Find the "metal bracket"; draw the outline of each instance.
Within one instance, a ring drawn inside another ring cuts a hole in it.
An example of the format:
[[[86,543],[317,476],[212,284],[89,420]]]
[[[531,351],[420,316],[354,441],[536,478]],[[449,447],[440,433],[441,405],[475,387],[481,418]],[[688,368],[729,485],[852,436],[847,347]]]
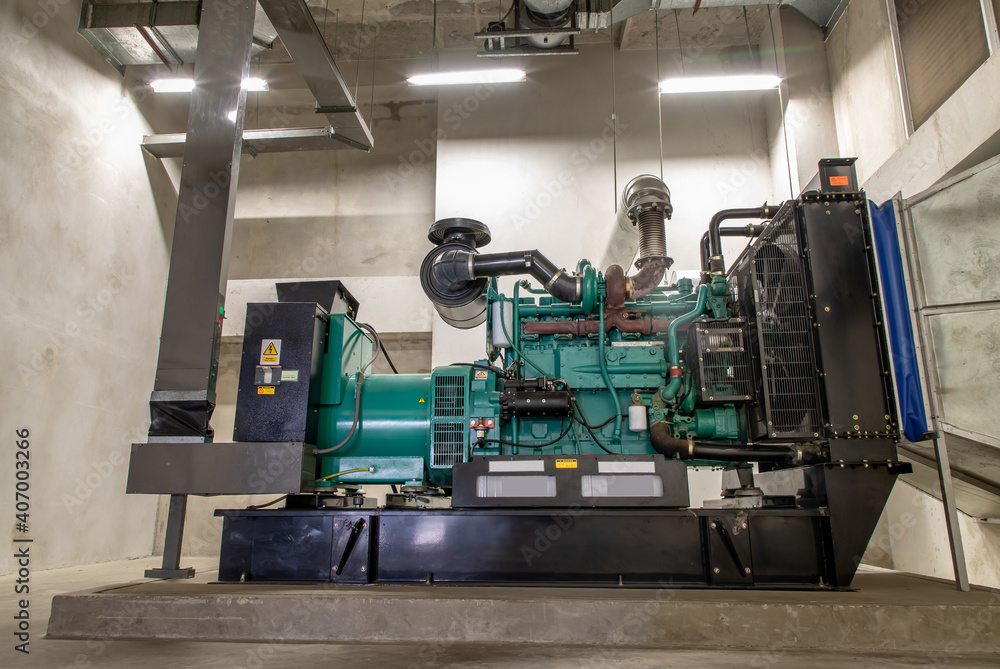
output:
[[[320,114],[330,114],[353,113],[358,111],[357,106],[353,105],[342,105],[338,106],[317,106],[315,109],[315,113]]]

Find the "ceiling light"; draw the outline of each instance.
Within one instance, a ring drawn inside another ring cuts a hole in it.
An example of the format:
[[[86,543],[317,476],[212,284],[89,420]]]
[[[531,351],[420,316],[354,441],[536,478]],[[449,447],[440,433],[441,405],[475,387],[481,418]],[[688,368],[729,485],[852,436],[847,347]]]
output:
[[[150,85],[156,93],[180,93],[191,92],[195,84],[193,79],[189,78],[167,78],[150,81]],[[268,84],[264,79],[252,77],[243,80],[242,85],[243,89],[250,92],[261,91],[268,91]]]
[[[242,84],[242,88],[249,92],[256,92],[267,91],[269,90],[267,82],[264,79],[255,77],[251,77],[243,80]]]
[[[440,72],[415,75],[408,78],[408,83],[415,86],[426,85],[484,84],[519,82],[525,81],[526,77],[524,70],[508,69],[495,69],[493,70],[480,70],[453,72]]]
[[[665,79],[659,86],[660,94],[695,93],[712,92],[768,90],[777,88],[781,82],[780,78],[774,75],[753,75],[716,76],[706,77],[680,77]]]
[[[194,80],[189,78],[168,78],[166,79],[159,79],[151,81],[150,85],[156,93],[174,93],[189,92],[193,90],[194,86]]]

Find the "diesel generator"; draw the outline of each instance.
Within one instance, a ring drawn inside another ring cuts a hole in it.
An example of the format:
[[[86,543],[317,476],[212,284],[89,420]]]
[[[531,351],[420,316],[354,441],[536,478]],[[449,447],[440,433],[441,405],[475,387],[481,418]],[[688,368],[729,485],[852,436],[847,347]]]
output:
[[[897,460],[898,418],[867,203],[848,160],[821,165],[821,186],[783,204],[720,211],[701,240],[701,275],[673,280],[664,222],[673,215],[670,192],[661,179],[646,174],[631,181],[621,195],[617,224],[638,250],[634,268],[596,267],[584,258],[571,270],[558,267],[537,249],[485,253],[492,236],[486,224],[462,217],[439,220],[428,231],[432,247],[419,270],[423,290],[444,322],[464,330],[486,324],[483,357],[415,374],[373,373],[373,362],[388,353],[347,286],[337,281],[280,284],[276,302],[248,304],[232,444],[134,444],[128,491],[196,494],[273,493],[281,497],[256,507],[217,510],[223,521],[220,581],[367,584],[496,584],[647,587],[848,588],[897,476],[910,470]],[[693,467],[722,470],[718,499],[690,500],[687,471]],[[746,250],[728,264],[722,253],[722,236],[746,237]],[[509,295],[500,291],[497,278],[518,277]]]

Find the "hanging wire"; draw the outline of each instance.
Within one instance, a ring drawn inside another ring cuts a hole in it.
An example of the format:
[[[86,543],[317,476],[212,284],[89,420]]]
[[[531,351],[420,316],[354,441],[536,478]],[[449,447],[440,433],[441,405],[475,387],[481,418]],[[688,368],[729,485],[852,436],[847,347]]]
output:
[[[337,8],[335,16],[335,36],[333,53],[336,57],[338,47],[339,31],[339,8]]]
[[[664,177],[663,160],[663,134],[662,111],[662,102],[659,89],[659,84],[661,80],[660,65],[660,56],[659,23],[660,17],[658,11],[654,13],[654,19],[656,66],[656,76],[655,91],[658,115],[659,148],[660,168],[660,178],[662,182]]]
[[[255,126],[258,130],[261,128],[259,120],[260,97],[261,93],[257,92],[255,95]],[[262,79],[261,74],[262,74],[261,63],[261,54],[258,54],[257,61],[257,76]]]
[[[354,95],[356,105],[356,102],[358,89],[360,78],[360,72],[362,49],[362,45],[359,40],[358,49],[356,75],[356,81]],[[364,21],[366,5],[366,0],[362,0],[362,10],[359,35],[362,35],[365,27]]]
[[[752,40],[749,27],[748,18],[748,8],[744,5],[744,18],[748,49],[748,54],[750,61],[750,72],[755,71],[755,60],[752,45]],[[748,126],[748,134],[751,140],[751,144],[754,150],[756,150],[756,142],[754,136],[752,118],[750,112],[750,103],[746,100],[744,103],[745,114]]]
[[[615,25],[613,19],[613,7],[612,10],[612,22],[609,28],[610,34],[611,57],[612,111],[612,122],[613,136],[612,140],[613,152],[614,207],[615,206],[614,210],[617,215],[618,209],[617,151],[618,125],[616,111],[616,82],[615,59]]]
[[[324,43],[326,40],[325,36],[326,32],[327,22],[329,10],[329,0],[326,0],[325,11],[324,10],[322,33],[323,31]]]
[[[748,18],[748,8],[744,5],[744,17],[746,33],[748,45],[748,54],[750,58],[750,65],[753,69],[755,61],[752,46],[752,40],[749,27]]]
[[[377,30],[373,36],[373,45],[371,61],[371,67],[372,71],[371,78],[370,109],[369,126],[369,130],[374,134],[373,128],[374,106],[375,79],[376,61],[377,37]]]
[[[789,146],[785,114],[782,83],[780,81],[778,86],[779,104],[779,109],[781,116],[781,125],[785,148],[786,160],[790,199],[795,197],[791,167]],[[768,17],[771,31],[771,35],[775,35],[773,19],[769,10]],[[777,75],[777,44],[775,44],[774,54],[775,56],[775,72]]]
[[[684,58],[679,19],[679,10],[675,9],[674,12],[675,23],[678,41],[678,47],[680,58],[680,63],[683,77],[685,75]]]

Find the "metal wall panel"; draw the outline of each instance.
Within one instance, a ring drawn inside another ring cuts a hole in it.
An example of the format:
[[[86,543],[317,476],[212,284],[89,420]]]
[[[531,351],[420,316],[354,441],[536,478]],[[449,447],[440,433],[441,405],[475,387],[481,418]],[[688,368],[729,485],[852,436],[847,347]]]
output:
[[[1000,300],[1000,162],[960,182],[937,192],[913,205],[910,211],[919,255],[921,276],[927,306]]]
[[[958,314],[940,314],[929,318],[934,351],[937,361],[938,385],[944,421],[968,430],[993,437],[1000,438],[1000,348],[1000,310]]]

